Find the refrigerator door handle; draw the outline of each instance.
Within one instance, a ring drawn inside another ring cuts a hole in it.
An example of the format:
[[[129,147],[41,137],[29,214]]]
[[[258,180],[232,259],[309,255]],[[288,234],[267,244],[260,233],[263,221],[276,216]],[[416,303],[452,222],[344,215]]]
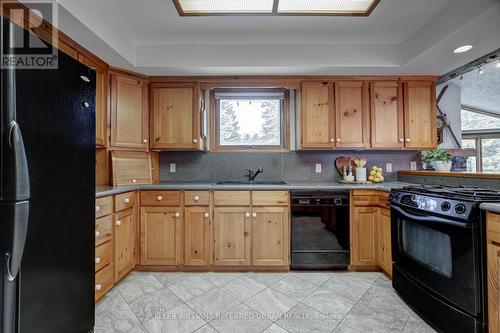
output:
[[[29,201],[24,201],[8,205],[3,205],[2,210],[2,215],[6,216],[11,221],[7,227],[7,230],[2,230],[3,237],[6,237],[5,242],[6,248],[2,248],[6,259],[5,261],[6,265],[6,275],[8,280],[11,281],[15,280],[20,269],[23,254],[25,246],[29,219]]]

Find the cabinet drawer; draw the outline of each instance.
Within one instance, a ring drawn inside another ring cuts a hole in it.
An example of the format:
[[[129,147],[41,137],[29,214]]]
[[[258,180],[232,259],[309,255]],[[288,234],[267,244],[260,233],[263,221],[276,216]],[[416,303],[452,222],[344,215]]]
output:
[[[492,241],[496,243],[500,244],[500,214],[497,214],[489,212],[487,214],[487,235],[488,241]]]
[[[209,191],[187,191],[184,193],[184,197],[185,205],[189,206],[204,205],[209,205],[210,201],[210,196]]]
[[[214,204],[217,206],[250,206],[250,191],[214,191]]]
[[[97,218],[108,215],[112,213],[112,197],[110,196],[106,196],[108,197],[104,197],[96,198],[95,211],[95,217]]]
[[[112,153],[112,164],[113,186],[122,186],[139,185],[152,184],[152,167],[150,155],[145,152],[136,152],[114,151]]]
[[[110,215],[103,217],[96,219],[95,224],[95,245],[97,246],[111,239],[112,235],[112,217],[113,216]]]
[[[181,202],[181,197],[179,191],[141,191],[141,206],[180,206]]]
[[[289,195],[288,191],[252,191],[252,204],[255,206],[288,206],[289,202]]]
[[[135,192],[128,192],[120,194],[114,196],[114,202],[115,212],[116,212],[130,208],[134,207],[136,199]]]
[[[113,251],[112,241],[108,241],[100,245],[95,248],[95,270],[96,272],[100,270],[106,266],[112,263]]]
[[[104,296],[113,286],[113,265],[109,265],[98,271],[95,275],[95,300],[96,302]]]

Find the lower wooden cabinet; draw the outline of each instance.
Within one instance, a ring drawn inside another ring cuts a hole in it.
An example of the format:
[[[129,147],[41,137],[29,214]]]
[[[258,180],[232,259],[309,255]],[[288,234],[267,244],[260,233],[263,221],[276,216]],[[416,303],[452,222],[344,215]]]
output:
[[[390,276],[392,276],[392,258],[391,247],[392,249],[391,240],[391,220],[390,209],[384,208],[380,208],[379,221],[379,264],[382,269]]]
[[[256,266],[285,266],[289,264],[289,237],[290,229],[288,207],[252,207],[252,264]]]
[[[214,207],[214,265],[221,265],[244,266],[250,265],[251,248],[250,227],[250,207]]]
[[[141,265],[177,265],[181,263],[181,242],[182,220],[182,211],[180,207],[141,207],[141,225],[140,229],[141,245]]]
[[[133,255],[134,239],[135,213],[133,207],[115,214],[114,221],[114,254],[115,276],[115,282],[121,279],[129,273],[133,269],[134,265]]]
[[[113,286],[114,280],[113,269],[113,265],[109,265],[104,268],[98,271],[95,275],[95,300],[96,302],[102,298]]]
[[[379,213],[378,208],[372,207],[355,207],[352,209],[353,215],[351,221],[351,265],[378,265],[378,226],[377,222]]]
[[[184,264],[188,266],[202,266],[209,265],[211,256],[210,235],[211,223],[209,206],[194,206],[192,207],[186,207],[184,212]]]
[[[488,325],[490,333],[496,333],[500,332],[500,214],[487,213],[487,264],[488,312]]]

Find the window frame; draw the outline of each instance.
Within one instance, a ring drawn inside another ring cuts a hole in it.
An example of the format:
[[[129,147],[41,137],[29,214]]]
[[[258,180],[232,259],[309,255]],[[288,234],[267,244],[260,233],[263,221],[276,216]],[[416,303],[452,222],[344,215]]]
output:
[[[462,140],[475,140],[476,160],[476,172],[483,172],[483,147],[482,140],[487,139],[500,139],[500,129],[481,129],[477,130],[462,130]],[[462,106],[460,111],[472,112],[493,117],[500,118],[500,116],[495,114],[475,109],[470,107]],[[486,172],[491,172],[490,170]]]
[[[210,146],[210,151],[221,152],[286,152],[290,151],[290,135],[289,131],[290,125],[289,111],[290,97],[289,90],[285,88],[225,88],[223,89],[213,89],[210,93],[210,131],[211,135]],[[281,129],[281,145],[258,145],[254,146],[240,145],[220,145],[219,128],[219,115],[218,102],[215,97],[216,93],[242,93],[246,94],[253,93],[262,93],[265,92],[277,92],[284,93],[284,98],[282,102]]]

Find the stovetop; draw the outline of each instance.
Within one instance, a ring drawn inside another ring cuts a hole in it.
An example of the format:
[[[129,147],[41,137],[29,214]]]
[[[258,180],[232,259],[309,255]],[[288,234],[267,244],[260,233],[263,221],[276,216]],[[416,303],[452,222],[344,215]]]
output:
[[[401,189],[403,191],[439,197],[478,202],[500,202],[500,190],[487,189],[471,186],[452,186],[430,185],[413,185],[409,186],[406,186]]]

